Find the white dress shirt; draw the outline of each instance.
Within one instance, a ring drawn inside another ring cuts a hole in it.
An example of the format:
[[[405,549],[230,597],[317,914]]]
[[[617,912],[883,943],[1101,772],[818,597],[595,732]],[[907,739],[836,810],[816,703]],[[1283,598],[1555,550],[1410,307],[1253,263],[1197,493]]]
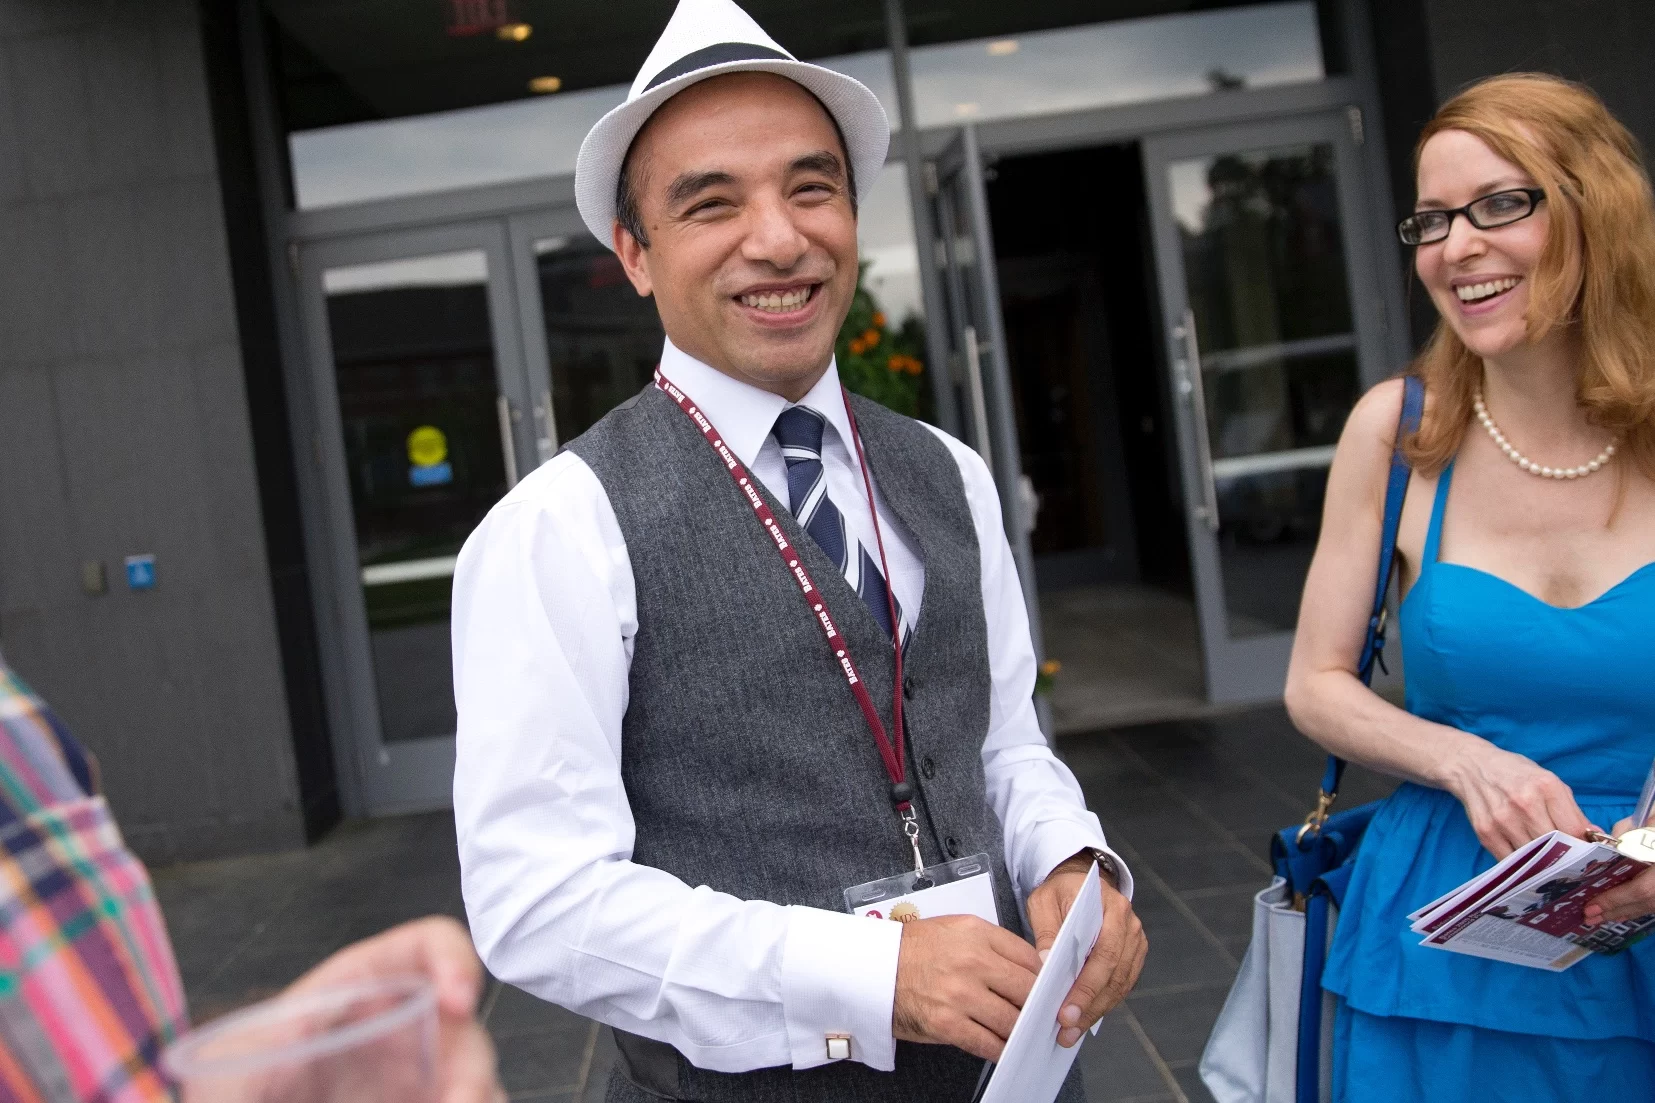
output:
[[[742,899],[630,861],[636,830],[621,778],[621,737],[638,611],[626,542],[602,485],[581,458],[566,450],[521,481],[487,516],[462,549],[454,579],[452,624],[458,727],[454,802],[464,898],[475,944],[494,976],[583,1015],[673,1045],[697,1067],[730,1073],[786,1064],[801,1069],[827,1063],[826,1034],[850,1034],[851,1058],[883,1071],[894,1068],[892,1013],[901,926],[842,913]],[[1004,828],[1006,864],[1021,900],[1062,860],[1106,841],[1071,772],[1051,754],[1031,702],[1036,670],[1024,602],[990,473],[975,452],[935,429],[960,468],[979,545],[992,686],[988,734],[981,751],[990,804]],[[661,370],[703,410],[744,464],[784,506],[788,501],[785,463],[771,429],[788,401],[724,375],[667,342]],[[877,558],[867,500],[836,372],[832,366],[802,402],[826,416],[823,455],[828,490],[852,534]],[[924,564],[874,487],[893,591],[911,618],[921,609]],[[1131,876],[1118,858],[1123,892],[1131,895]],[[901,871],[869,868],[868,881]]]

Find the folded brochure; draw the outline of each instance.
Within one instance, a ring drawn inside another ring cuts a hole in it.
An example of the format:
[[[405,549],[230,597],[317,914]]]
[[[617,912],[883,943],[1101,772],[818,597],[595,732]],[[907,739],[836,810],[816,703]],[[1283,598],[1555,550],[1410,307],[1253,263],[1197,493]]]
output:
[[[1583,841],[1556,830],[1523,846],[1484,873],[1410,915],[1411,930],[1424,936],[1420,945],[1551,971],[1563,971],[1593,953],[1618,953],[1655,929],[1655,915],[1592,927],[1583,924],[1584,909],[1592,899],[1640,874],[1648,865],[1620,853],[1610,844]]]
[[[1098,868],[1094,863],[1059,931],[1002,1052],[999,1064],[985,1069],[985,1083],[980,1083],[975,1099],[981,1103],[1049,1103],[1056,1098],[1079,1051],[1080,1043],[1067,1049],[1058,1045],[1058,1012],[1092,950],[1102,928],[1103,910]]]

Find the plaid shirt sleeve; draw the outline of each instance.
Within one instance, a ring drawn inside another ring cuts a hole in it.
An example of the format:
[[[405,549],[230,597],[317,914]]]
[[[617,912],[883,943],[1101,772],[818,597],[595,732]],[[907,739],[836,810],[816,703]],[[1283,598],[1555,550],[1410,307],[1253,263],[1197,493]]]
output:
[[[145,869],[126,847],[102,797],[93,793],[91,762],[51,711],[0,660],[0,1100],[34,1103],[81,1101],[139,1103],[170,1098],[158,1067],[160,1050],[187,1028],[182,988],[160,911]]]

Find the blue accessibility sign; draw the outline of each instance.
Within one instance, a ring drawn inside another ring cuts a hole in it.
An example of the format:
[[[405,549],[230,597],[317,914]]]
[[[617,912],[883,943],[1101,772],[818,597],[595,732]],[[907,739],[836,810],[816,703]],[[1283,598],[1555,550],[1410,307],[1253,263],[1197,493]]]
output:
[[[446,461],[430,465],[416,465],[411,467],[409,476],[411,485],[418,487],[426,487],[444,485],[453,482],[453,471],[450,463]]]
[[[131,591],[143,591],[153,589],[156,584],[155,556],[151,554],[127,556],[124,561],[127,582]]]

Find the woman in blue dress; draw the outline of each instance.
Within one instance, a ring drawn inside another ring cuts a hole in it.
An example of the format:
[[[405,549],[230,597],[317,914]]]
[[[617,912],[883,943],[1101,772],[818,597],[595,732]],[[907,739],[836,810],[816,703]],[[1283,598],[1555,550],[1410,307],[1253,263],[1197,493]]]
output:
[[[1588,89],[1541,75],[1507,75],[1475,84],[1448,102],[1426,128],[1416,152],[1418,204],[1398,233],[1414,249],[1416,273],[1442,318],[1414,368],[1427,385],[1423,427],[1404,447],[1414,469],[1400,531],[1405,710],[1366,690],[1354,674],[1375,577],[1384,490],[1402,397],[1399,379],[1374,388],[1352,412],[1330,474],[1322,535],[1307,582],[1286,695],[1297,727],[1330,751],[1405,780],[1370,823],[1337,926],[1324,983],[1336,995],[1334,1099],[1348,1103],[1421,1099],[1624,1100],[1655,1098],[1655,940],[1554,973],[1420,947],[1406,916],[1546,831],[1623,830],[1655,753],[1655,203],[1632,138]],[[1588,919],[1617,920],[1655,912],[1655,868],[1604,898]]]

